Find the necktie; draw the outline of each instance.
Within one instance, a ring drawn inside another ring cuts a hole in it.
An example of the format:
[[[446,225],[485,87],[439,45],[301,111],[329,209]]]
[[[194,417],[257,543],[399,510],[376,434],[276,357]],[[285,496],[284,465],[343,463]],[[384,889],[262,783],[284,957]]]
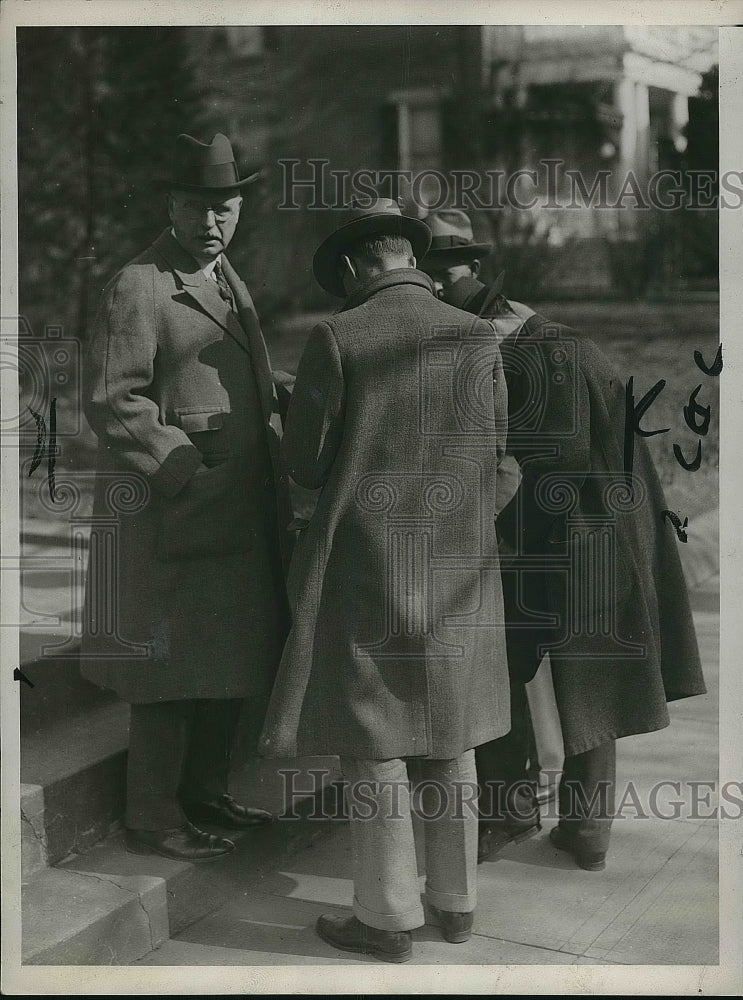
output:
[[[231,290],[223,272],[221,261],[217,260],[214,269],[214,273],[220,295],[230,308],[234,311],[234,302]]]

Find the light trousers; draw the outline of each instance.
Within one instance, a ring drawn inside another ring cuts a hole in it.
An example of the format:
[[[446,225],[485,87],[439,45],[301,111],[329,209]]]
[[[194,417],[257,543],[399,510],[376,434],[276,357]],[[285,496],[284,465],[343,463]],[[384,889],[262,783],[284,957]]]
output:
[[[474,750],[470,750],[451,760],[408,759],[366,760],[341,757],[341,769],[347,781],[346,798],[352,840],[354,891],[353,912],[360,921],[377,929],[393,931],[411,930],[426,923],[419,884],[414,823],[419,825],[425,876],[425,901],[442,911],[469,912],[476,906],[477,837],[477,781]]]

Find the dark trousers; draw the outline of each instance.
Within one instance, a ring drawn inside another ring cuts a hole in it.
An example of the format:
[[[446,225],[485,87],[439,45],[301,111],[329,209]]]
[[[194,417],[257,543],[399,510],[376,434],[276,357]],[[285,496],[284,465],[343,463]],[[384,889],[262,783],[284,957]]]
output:
[[[584,753],[566,757],[558,793],[560,824],[574,836],[579,847],[588,851],[605,852],[608,848],[615,805],[616,761],[616,740],[611,740]]]
[[[127,779],[126,826],[131,829],[158,830],[178,827],[186,821],[182,803],[212,800],[227,790],[231,749],[243,699],[202,699],[151,703],[131,705],[131,713]]]
[[[532,644],[514,641],[509,641],[508,650],[511,691],[511,732],[476,749],[476,762],[480,792],[479,807],[481,820],[502,819],[512,828],[532,824],[536,804],[529,790],[530,721],[525,684],[534,677],[540,661]],[[572,756],[566,756],[558,793],[560,824],[569,828],[587,851],[607,851],[614,808],[616,773],[616,742],[611,740],[586,752]]]

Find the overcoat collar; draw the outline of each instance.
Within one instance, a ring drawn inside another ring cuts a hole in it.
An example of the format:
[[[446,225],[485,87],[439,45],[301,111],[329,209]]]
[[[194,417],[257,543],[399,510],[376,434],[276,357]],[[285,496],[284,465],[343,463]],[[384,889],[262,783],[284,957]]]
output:
[[[502,281],[498,281],[492,286],[486,285],[474,277],[466,277],[460,279],[454,287],[459,293],[456,300],[451,303],[462,309],[480,316],[490,317],[492,308],[501,294]]]
[[[215,282],[206,276],[195,259],[185,251],[169,231],[165,230],[155,242],[154,248],[166,261],[177,276],[185,291],[199,306],[205,312],[236,339],[243,348],[249,348],[249,342],[234,313],[220,295]],[[224,253],[221,257],[223,266],[228,263]]]
[[[346,300],[340,311],[346,311],[360,305],[372,296],[385,289],[398,285],[410,285],[427,291],[435,296],[435,288],[429,276],[423,272],[413,268],[401,268],[385,272],[354,291]]]
[[[272,392],[273,388],[267,352],[253,304],[246,287],[236,274],[225,254],[220,255],[223,272],[232,291],[238,316],[221,297],[215,282],[204,274],[197,263],[166,228],[153,245],[154,249],[166,262],[176,275],[185,292],[218,324],[226,330],[243,350],[251,356],[264,414],[268,420],[273,409]]]

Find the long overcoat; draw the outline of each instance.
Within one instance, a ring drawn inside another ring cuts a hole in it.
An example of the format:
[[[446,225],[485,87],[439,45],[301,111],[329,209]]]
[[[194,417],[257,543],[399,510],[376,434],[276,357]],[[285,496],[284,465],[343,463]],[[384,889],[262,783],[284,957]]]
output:
[[[503,557],[510,667],[519,672],[522,651],[539,647],[549,653],[566,754],[575,755],[618,737],[658,730],[669,724],[667,701],[705,693],[695,632],[675,532],[662,516],[668,505],[645,440],[629,431],[634,450],[631,470],[625,448],[626,404],[625,383],[592,339],[535,313],[500,343],[509,396],[509,450],[520,462],[522,478],[519,490],[499,516],[498,533],[514,556]],[[466,306],[483,315],[510,315],[506,300],[489,300],[482,285]],[[538,666],[539,656],[532,656],[524,681]]]
[[[248,290],[223,256],[223,270],[235,297],[237,316],[221,298],[215,281],[207,277],[167,230],[147,250],[124,267],[105,289],[85,363],[85,411],[99,444],[84,623],[82,670],[85,676],[131,702],[218,697],[250,697],[266,705],[288,625],[279,543],[289,509],[286,479],[279,476],[275,398],[265,345]]]
[[[379,277],[348,298],[342,311],[313,329],[299,367],[281,449],[290,475],[304,487],[323,488],[315,512],[296,545],[288,582],[293,619],[259,747],[266,756],[338,754],[374,759],[411,756],[450,758],[507,732],[510,724],[501,585],[494,526],[496,469],[505,448],[507,398],[500,357],[492,327],[436,300],[429,277],[413,269],[397,269]]]

